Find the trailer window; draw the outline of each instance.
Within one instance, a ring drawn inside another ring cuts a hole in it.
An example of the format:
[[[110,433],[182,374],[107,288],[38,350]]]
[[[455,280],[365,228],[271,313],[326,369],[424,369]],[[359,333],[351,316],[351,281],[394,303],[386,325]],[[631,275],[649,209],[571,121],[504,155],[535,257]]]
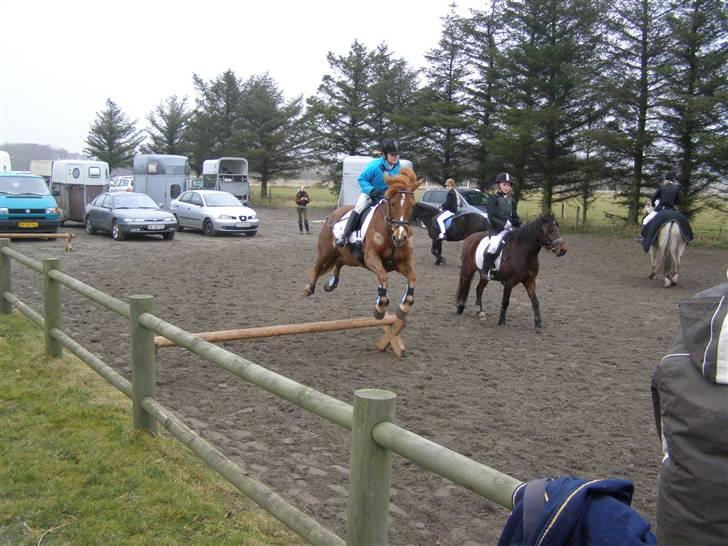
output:
[[[92,178],[99,178],[101,174],[101,172],[100,167],[89,167],[89,177]]]
[[[74,179],[78,179],[80,176],[80,169],[78,168],[74,168],[72,171],[72,175]]]
[[[154,160],[150,160],[147,165],[147,174],[159,174],[159,162]]]
[[[180,195],[181,191],[181,187],[177,184],[174,184],[170,186],[170,195],[172,199],[176,198]]]

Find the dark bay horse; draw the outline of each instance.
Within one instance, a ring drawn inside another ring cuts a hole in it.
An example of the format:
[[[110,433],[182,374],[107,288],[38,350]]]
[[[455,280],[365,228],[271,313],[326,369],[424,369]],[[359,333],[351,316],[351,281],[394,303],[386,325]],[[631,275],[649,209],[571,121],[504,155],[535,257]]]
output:
[[[442,256],[442,239],[439,239],[440,229],[436,219],[440,211],[436,208],[425,203],[416,203],[412,216],[413,220],[419,220],[424,224],[432,241],[431,250],[432,255],[436,258],[435,265],[445,264],[445,260]],[[459,241],[474,233],[486,231],[491,228],[489,221],[485,216],[477,213],[467,213],[454,216],[451,226],[447,229],[446,241]]]
[[[333,273],[324,287],[324,291],[331,291],[338,286],[340,271],[343,266],[366,267],[377,275],[379,282],[378,296],[376,300],[374,314],[375,318],[383,318],[385,309],[389,302],[387,295],[388,272],[396,271],[407,278],[407,288],[397,311],[397,316],[402,319],[409,312],[414,301],[414,292],[416,277],[413,267],[413,253],[412,230],[410,224],[412,212],[415,202],[414,191],[422,182],[417,180],[414,171],[408,168],[403,168],[398,175],[384,177],[388,185],[385,197],[374,211],[363,242],[363,264],[353,252],[350,245],[341,248],[334,245],[333,226],[353,207],[349,206],[339,208],[326,218],[318,238],[318,254],[314,265],[310,273],[310,281],[303,291],[306,296],[313,294],[318,279],[333,268]]]
[[[536,294],[536,279],[539,269],[538,254],[544,246],[558,256],[563,256],[567,251],[565,243],[560,234],[559,226],[552,214],[543,215],[523,226],[512,231],[502,251],[500,268],[495,278],[504,285],[499,321],[498,325],[506,324],[506,314],[512,289],[519,284],[524,285],[532,304],[536,332],[540,332],[542,324],[538,300]],[[456,297],[458,314],[462,314],[469,293],[472,277],[479,269],[476,263],[478,245],[487,234],[477,232],[466,239],[462,248],[460,277]],[[481,319],[485,318],[482,303],[482,293],[488,281],[481,278],[476,289],[476,305]]]

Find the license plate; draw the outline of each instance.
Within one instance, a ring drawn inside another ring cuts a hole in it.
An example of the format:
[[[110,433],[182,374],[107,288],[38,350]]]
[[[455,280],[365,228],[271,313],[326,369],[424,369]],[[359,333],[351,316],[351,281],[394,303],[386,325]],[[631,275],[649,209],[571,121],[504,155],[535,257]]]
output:
[[[250,227],[252,223],[248,222],[238,222],[237,224],[236,222],[236,227],[241,228]]]
[[[151,224],[147,226],[148,231],[149,230],[162,230],[166,227],[164,225],[156,224]]]
[[[37,222],[18,222],[18,227],[21,228],[35,228],[39,227],[39,223]]]

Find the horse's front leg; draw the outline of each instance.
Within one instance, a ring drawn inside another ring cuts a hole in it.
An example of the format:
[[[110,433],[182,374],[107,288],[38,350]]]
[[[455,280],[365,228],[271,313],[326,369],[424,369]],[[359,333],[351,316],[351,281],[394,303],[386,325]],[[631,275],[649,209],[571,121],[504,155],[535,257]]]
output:
[[[385,314],[386,306],[390,303],[387,294],[388,276],[379,256],[373,253],[370,255],[366,256],[365,262],[367,267],[377,275],[379,281],[378,294],[375,304],[374,313],[374,317],[381,320]]]
[[[651,281],[654,279],[660,265],[661,261],[658,256],[657,250],[654,246],[650,246],[649,253],[651,264],[651,268],[648,277]]]
[[[479,282],[476,288],[476,307],[477,309],[476,314],[480,320],[484,320],[486,317],[482,304],[482,296],[484,289],[488,285],[488,280],[484,279],[479,275]]]
[[[416,275],[414,271],[411,255],[399,270],[402,275],[406,277],[407,281],[407,286],[404,291],[401,301],[396,313],[397,317],[403,320],[411,310],[414,300],[414,294],[416,279]]]
[[[504,284],[504,287],[500,315],[498,325],[506,325],[506,314],[509,303],[511,293],[513,286],[508,282]]]
[[[442,256],[442,240],[437,237],[432,240],[431,254],[436,257],[435,265],[445,264],[445,260]]]
[[[535,279],[530,279],[524,283],[526,290],[531,301],[534,316],[534,320],[535,328],[536,333],[540,333],[542,326],[542,321],[540,311],[540,307],[538,299],[536,295],[536,284]]]

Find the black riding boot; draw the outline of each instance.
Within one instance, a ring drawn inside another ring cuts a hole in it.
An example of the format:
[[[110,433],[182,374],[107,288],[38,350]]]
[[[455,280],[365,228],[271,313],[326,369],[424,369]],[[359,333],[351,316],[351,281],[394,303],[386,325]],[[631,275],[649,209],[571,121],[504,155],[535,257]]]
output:
[[[359,213],[354,210],[352,210],[351,214],[348,219],[342,236],[337,239],[335,243],[337,247],[344,247],[347,243],[353,229],[359,217]]]
[[[305,220],[304,223],[307,235],[308,234],[310,234],[310,231],[309,224],[308,220]]]
[[[483,266],[481,270],[481,276],[483,280],[492,280],[493,277],[492,272],[493,267],[494,269],[496,258],[496,254],[486,252],[484,256],[484,261]]]

